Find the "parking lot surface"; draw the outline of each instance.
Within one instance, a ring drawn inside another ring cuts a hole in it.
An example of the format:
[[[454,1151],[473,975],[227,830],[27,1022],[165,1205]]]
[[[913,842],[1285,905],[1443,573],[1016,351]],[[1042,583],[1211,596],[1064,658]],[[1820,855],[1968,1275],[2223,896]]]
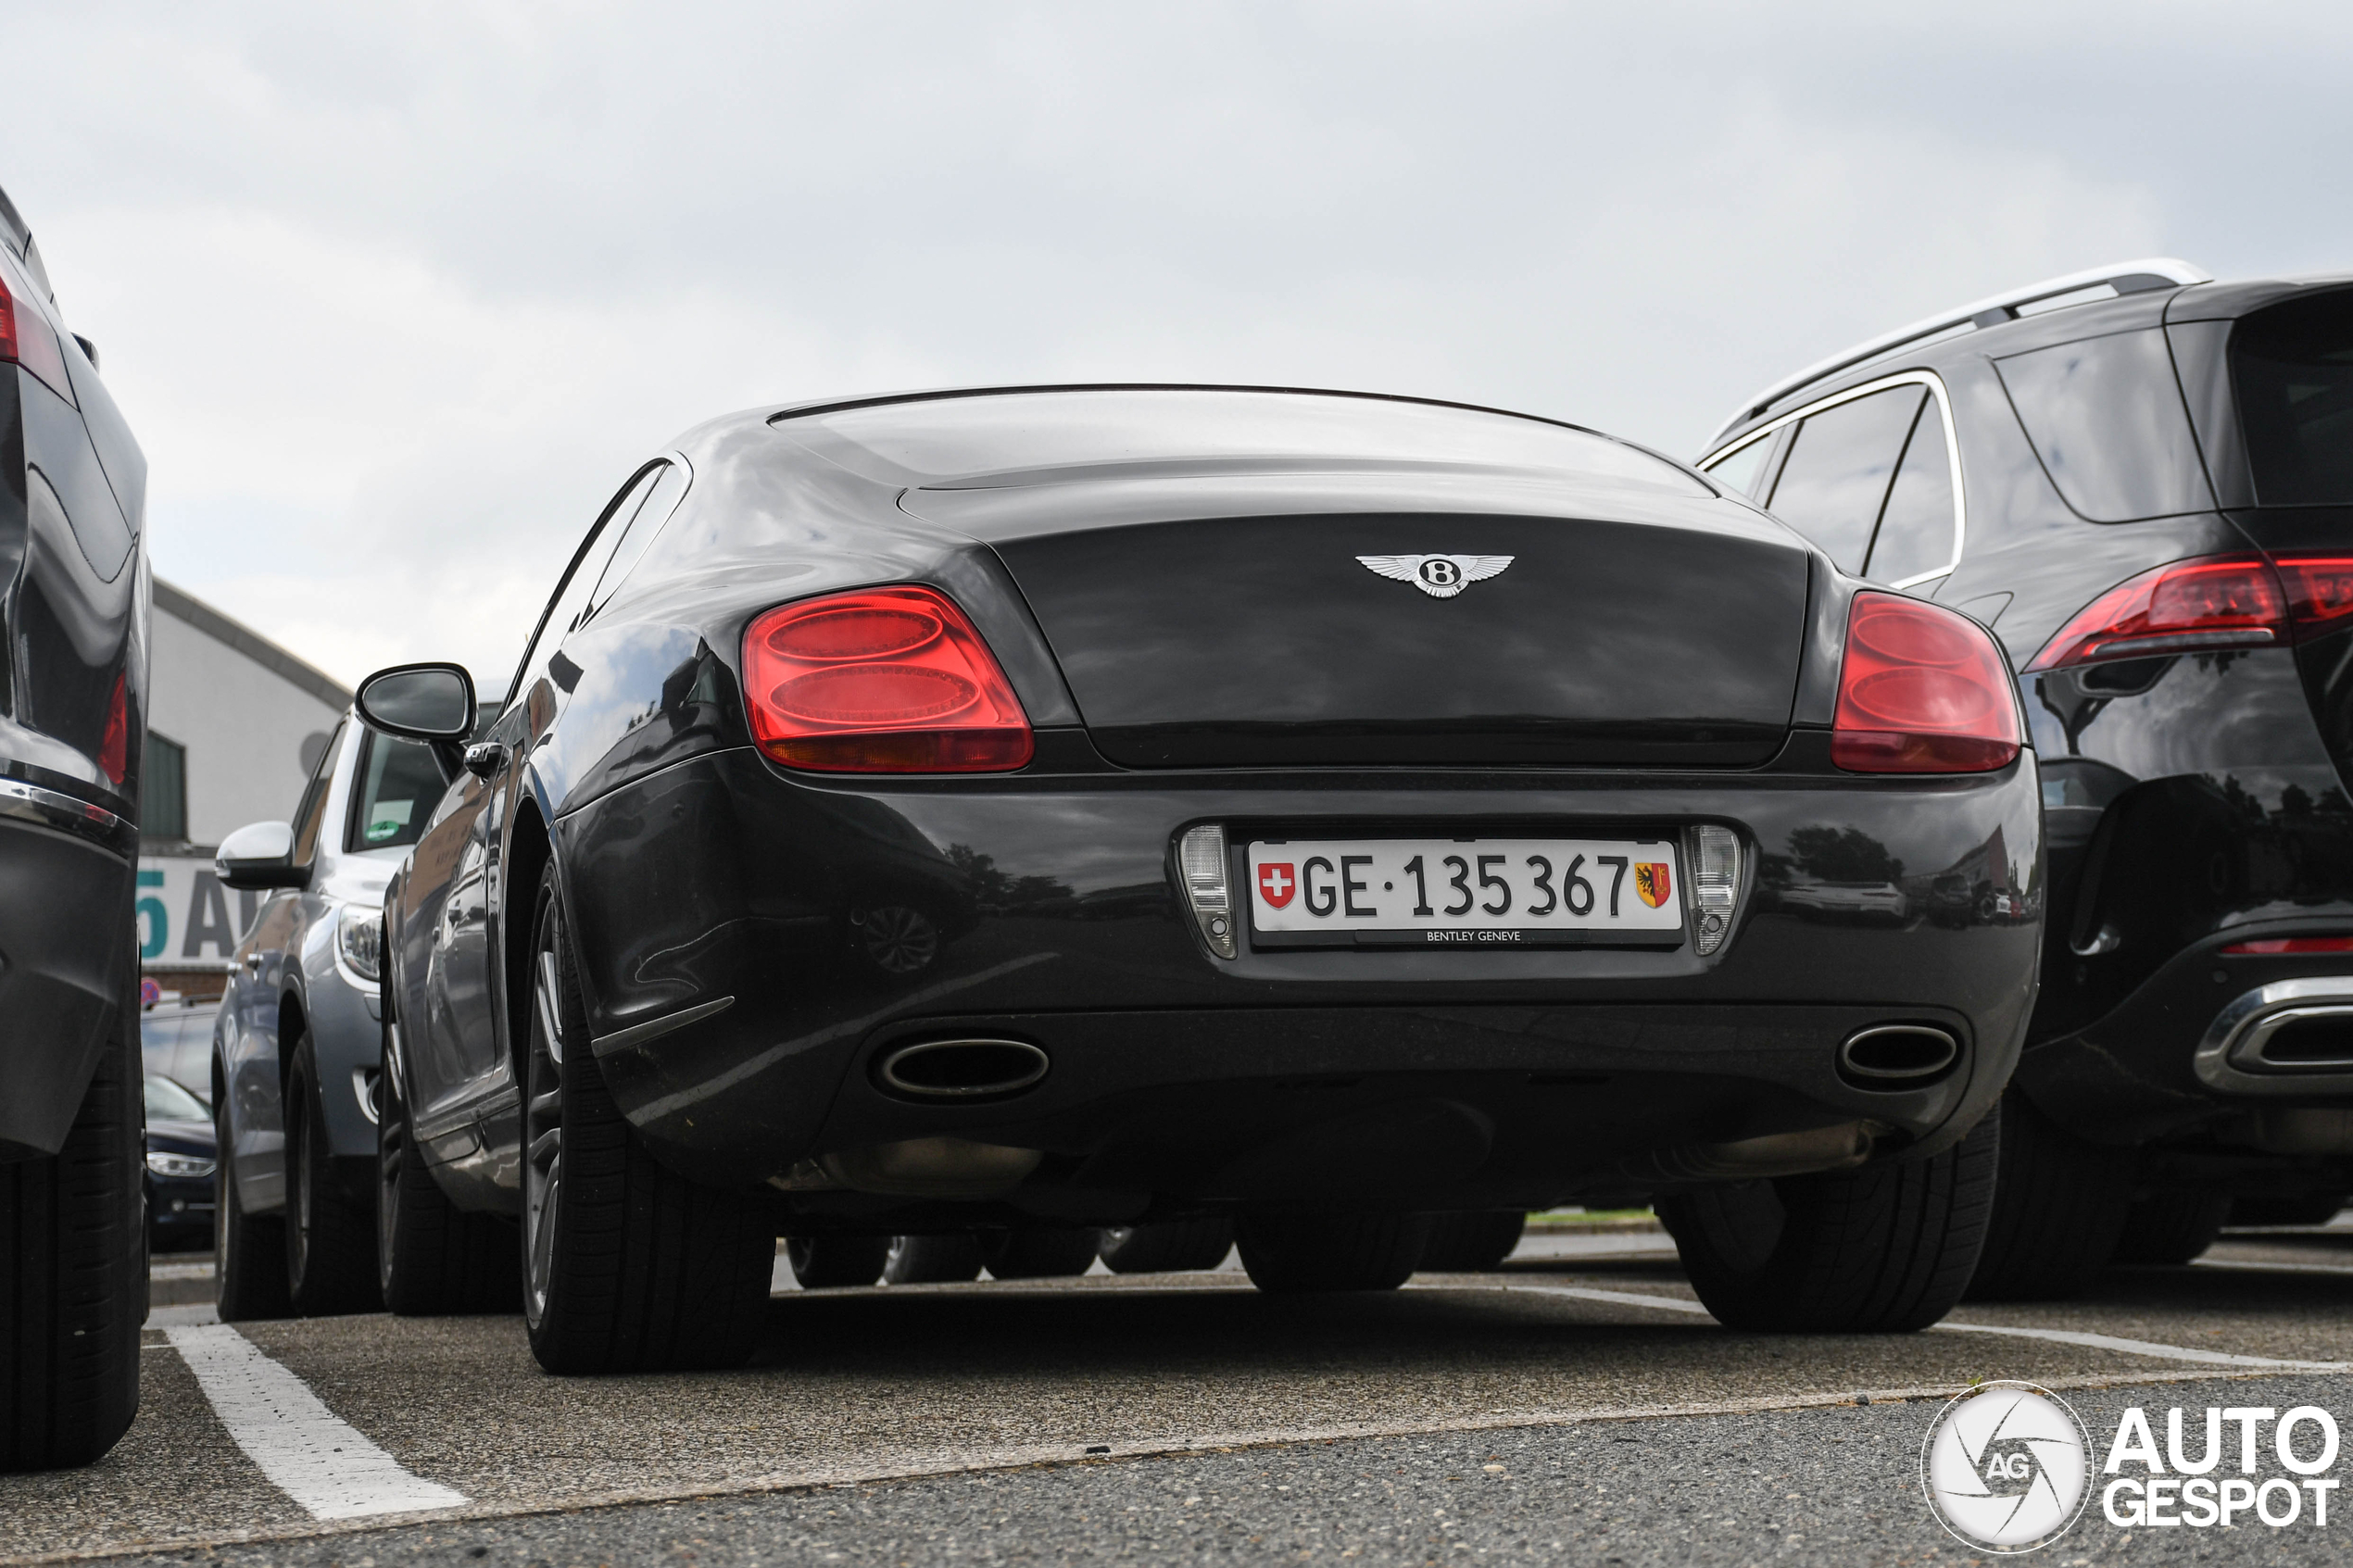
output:
[[[1919,1493],[1919,1445],[1942,1399],[1976,1379],[2024,1379],[2070,1393],[2098,1444],[2123,1405],[2320,1405],[2338,1411],[2353,1349],[2353,1231],[2234,1235],[2188,1268],[2113,1271],[2091,1298],[2061,1306],[1965,1306],[1942,1328],[1903,1337],[1736,1335],[1705,1316],[1656,1234],[1534,1236],[1502,1274],[1423,1276],[1395,1295],[1273,1299],[1233,1273],[779,1294],[756,1362],[736,1373],[559,1380],[537,1371],[515,1318],[401,1320],[380,1315],[217,1327],[200,1303],[158,1307],[147,1333],[144,1411],[123,1444],[90,1470],[0,1478],[0,1562],[109,1554],[245,1562],[862,1562],[1267,1555],[1408,1562],[1484,1554],[1604,1562],[1964,1562],[1974,1556],[1932,1522]],[[2116,1529],[2095,1504],[2050,1561],[2334,1555],[2338,1524],[2287,1531]]]

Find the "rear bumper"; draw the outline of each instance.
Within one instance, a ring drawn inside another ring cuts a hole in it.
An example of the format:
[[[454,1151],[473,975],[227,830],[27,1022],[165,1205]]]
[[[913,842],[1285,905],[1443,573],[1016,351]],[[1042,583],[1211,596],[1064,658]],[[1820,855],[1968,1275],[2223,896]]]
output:
[[[70,816],[76,806],[61,795],[52,801],[19,801],[23,813],[0,810],[0,1160],[54,1153],[61,1147],[81,1103],[108,1028],[128,992],[134,952],[131,925],[132,863],[102,844],[34,819],[35,809]],[[0,791],[17,783],[0,778]]]
[[[2274,1036],[2277,1026],[2317,1010],[2353,1008],[2353,955],[2225,955],[2226,944],[2293,932],[2249,926],[2209,937],[2179,953],[2113,1010],[2082,1030],[2029,1047],[2018,1068],[2018,1083],[2040,1106],[2087,1138],[2117,1145],[2140,1144],[2217,1129],[2239,1145],[2260,1135],[2235,1124],[2263,1114],[2353,1103],[2353,1060],[2293,1060],[2293,1043]]]
[[[1108,1220],[1151,1201],[1264,1202],[1336,1184],[1344,1197],[1436,1207],[1504,1206],[1669,1180],[1682,1151],[1869,1122],[1882,1153],[1931,1151],[1966,1133],[2007,1083],[2032,1002],[2040,932],[2040,814],[2032,757],[2000,774],[1934,781],[1787,775],[1106,775],[816,785],[737,750],[681,764],[562,818],[555,834],[599,1058],[625,1111],[667,1160],[711,1181],[779,1181],[814,1210],[840,1201],[842,1159],[881,1146],[942,1136],[1041,1152],[1011,1202]],[[1439,823],[1453,832],[1667,830],[1697,820],[1732,824],[1746,846],[1746,882],[1733,935],[1718,955],[1619,948],[1252,951],[1218,960],[1182,912],[1170,872],[1172,844],[1189,824],[1365,834]],[[987,1104],[915,1103],[876,1085],[876,1059],[909,1041],[977,1035],[1042,1047],[1053,1065],[1034,1089]],[[1959,1060],[1934,1081],[1897,1090],[1859,1088],[1836,1069],[1838,1045],[1856,1030],[1893,1022],[1931,1022],[1959,1042]],[[1783,890],[1841,871],[1840,857],[1863,859],[1909,888],[1906,914],[1866,919]],[[926,954],[872,940],[882,910],[917,910],[931,933]],[[1958,875],[1983,897],[1928,896]]]

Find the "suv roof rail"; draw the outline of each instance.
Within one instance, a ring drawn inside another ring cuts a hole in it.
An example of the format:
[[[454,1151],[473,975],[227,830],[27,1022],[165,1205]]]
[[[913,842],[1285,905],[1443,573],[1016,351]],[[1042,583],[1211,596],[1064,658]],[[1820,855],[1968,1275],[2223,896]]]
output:
[[[1983,328],[2019,318],[2029,306],[2105,285],[2120,295],[2212,282],[2212,275],[2191,263],[2171,257],[2152,257],[2110,264],[2032,283],[1949,309],[1852,346],[1770,385],[1749,399],[1707,441],[1710,448],[1735,426],[1761,412],[1791,392],[1920,340],[1965,327]]]

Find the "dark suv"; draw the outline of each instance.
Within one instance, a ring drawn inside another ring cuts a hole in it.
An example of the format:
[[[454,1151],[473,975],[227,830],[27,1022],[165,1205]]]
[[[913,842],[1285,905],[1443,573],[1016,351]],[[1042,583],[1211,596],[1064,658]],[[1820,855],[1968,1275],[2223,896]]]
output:
[[[145,460],[98,376],[94,350],[66,330],[29,231],[5,194],[0,194],[0,1471],[86,1462],[109,1449],[135,1413],[145,1291],[142,1187],[143,1089],[132,905],[147,659],[149,580],[141,543]]]
[[[2353,1188],[2353,277],[2218,283],[2183,263],[2152,260],[2097,270],[1976,303],[1863,345],[1769,388],[1741,409],[1699,460],[1819,543],[1848,571],[1958,608],[1995,629],[2021,676],[2043,769],[2051,880],[2041,995],[2004,1120],[2001,1198],[1973,1292],[1990,1298],[2066,1295],[2108,1261],[2177,1261],[2202,1250],[2226,1218],[2326,1218]],[[1793,842],[1779,872],[1782,898],[1863,880],[1898,894],[1911,922],[2002,896],[1969,869],[1883,864],[1863,845]]]

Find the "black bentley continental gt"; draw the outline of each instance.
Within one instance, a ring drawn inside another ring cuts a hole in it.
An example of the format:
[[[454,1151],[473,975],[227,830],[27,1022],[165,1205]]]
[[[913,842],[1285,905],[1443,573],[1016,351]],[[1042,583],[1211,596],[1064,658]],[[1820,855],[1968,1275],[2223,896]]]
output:
[[[2042,891],[2039,785],[2011,674],[1984,630],[1949,609],[1862,585],[1743,496],[1637,447],[1551,420],[1424,400],[1265,389],[1099,385],[954,392],[764,409],[709,422],[638,470],[588,532],[531,637],[504,715],[471,746],[472,683],[455,665],[380,671],[358,698],[369,723],[435,745],[454,783],[386,894],[380,1180],[384,1289],[396,1311],[453,1310],[493,1295],[520,1216],[528,1332],[541,1364],[560,1372],[729,1363],[750,1352],[770,1288],[774,1242],[978,1234],[1015,1258],[1057,1252],[1056,1233],[1231,1221],[1251,1278],[1274,1291],[1390,1288],[1413,1271],[1433,1214],[1522,1210],[1604,1194],[1655,1198],[1708,1307],[1727,1323],[1799,1329],[1911,1329],[1944,1313],[1971,1273],[1992,1195],[1997,1105],[2034,996]],[[1912,928],[1754,894],[1787,845],[1819,839],[1851,858],[1998,889]]]

